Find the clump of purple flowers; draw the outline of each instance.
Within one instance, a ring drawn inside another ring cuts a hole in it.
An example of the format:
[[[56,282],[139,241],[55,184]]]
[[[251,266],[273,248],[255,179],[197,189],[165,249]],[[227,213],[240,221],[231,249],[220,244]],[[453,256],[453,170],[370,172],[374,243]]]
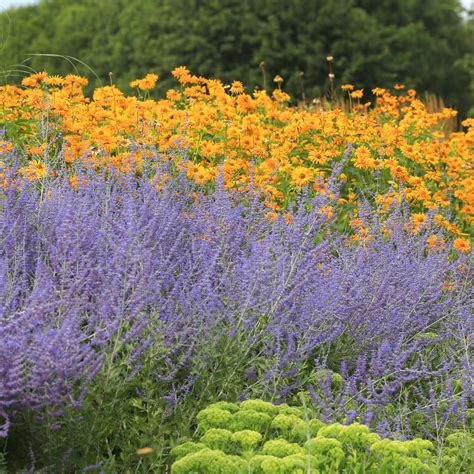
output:
[[[39,188],[34,184],[6,191],[0,204],[0,436],[7,436],[10,422],[25,410],[40,413],[59,410],[66,405],[79,405],[107,356],[113,360],[125,346],[137,375],[145,359],[156,357],[156,382],[170,410],[214,376],[222,386],[236,385],[244,396],[260,396],[283,401],[306,389],[328,419],[342,414],[372,422],[388,431],[398,429],[380,416],[408,391],[414,402],[406,410],[431,409],[443,400],[445,417],[465,417],[471,385],[467,336],[472,330],[470,257],[456,257],[447,248],[426,252],[426,233],[415,235],[406,232],[404,225],[409,217],[403,209],[396,210],[385,224],[392,232],[382,233],[380,223],[372,219],[373,239],[357,246],[333,231],[323,207],[329,204],[324,195],[310,201],[303,195],[290,224],[282,217],[271,223],[261,202],[250,194],[244,200],[219,186],[215,191],[191,199],[188,186],[183,180],[158,190],[144,180],[130,179],[119,181],[89,176],[77,191],[60,178]],[[335,387],[332,374],[339,373],[343,381]],[[230,354],[236,362],[223,360]]]

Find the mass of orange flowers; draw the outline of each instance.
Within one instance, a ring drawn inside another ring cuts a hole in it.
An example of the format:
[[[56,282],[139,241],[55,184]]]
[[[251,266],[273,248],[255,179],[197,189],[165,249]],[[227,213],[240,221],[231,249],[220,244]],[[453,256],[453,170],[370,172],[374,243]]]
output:
[[[97,168],[113,168],[123,172],[159,169],[167,161],[178,171],[183,170],[199,185],[211,185],[222,172],[226,188],[245,189],[251,184],[260,191],[272,214],[285,208],[304,186],[316,193],[324,193],[335,162],[345,159],[341,178],[343,192],[337,205],[353,213],[361,196],[374,198],[383,210],[403,194],[414,210],[413,229],[421,226],[430,210],[438,221],[452,233],[462,235],[472,225],[474,208],[473,152],[474,138],[474,119],[464,120],[462,131],[447,133],[445,124],[457,114],[452,108],[430,113],[413,90],[405,91],[398,83],[394,92],[379,88],[372,90],[373,106],[364,100],[364,92],[347,83],[341,87],[351,105],[349,110],[336,106],[290,105],[290,98],[279,86],[272,94],[259,90],[248,93],[239,80],[227,85],[220,81],[192,75],[186,67],[180,67],[171,72],[177,81],[177,87],[167,91],[165,99],[150,99],[149,90],[155,87],[158,76],[152,73],[131,83],[137,94],[126,95],[113,85],[95,89],[90,99],[82,93],[88,79],[76,75],[50,76],[44,72],[24,78],[21,87],[10,85],[0,87],[0,120],[7,131],[0,144],[0,156],[4,156],[14,146],[21,152],[24,162],[19,174],[32,179],[42,179],[54,171],[58,162],[70,169],[71,182],[75,182],[75,168],[78,163]]]

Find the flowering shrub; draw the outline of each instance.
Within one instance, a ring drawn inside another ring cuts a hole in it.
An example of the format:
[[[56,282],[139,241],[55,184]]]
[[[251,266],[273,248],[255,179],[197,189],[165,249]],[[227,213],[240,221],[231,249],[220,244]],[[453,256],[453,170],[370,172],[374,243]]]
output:
[[[194,76],[183,66],[172,71],[181,87],[167,91],[165,99],[153,100],[146,95],[159,78],[154,73],[131,83],[139,92],[138,96],[126,96],[113,85],[96,89],[90,99],[81,92],[88,79],[72,75],[61,77],[38,73],[23,79],[23,88],[9,85],[0,87],[1,123],[7,132],[0,146],[6,149],[14,144],[24,150],[24,163],[19,172],[30,179],[39,179],[65,166],[69,169],[74,182],[78,162],[96,168],[117,169],[126,172],[133,168],[139,174],[153,170],[164,162],[174,163],[168,174],[160,176],[160,181],[166,180],[178,169],[185,169],[189,177],[204,186],[212,186],[222,168],[225,186],[232,189],[247,189],[250,181],[265,198],[269,212],[287,208],[290,201],[308,184],[315,193],[325,192],[333,163],[350,147],[341,177],[342,187],[338,207],[344,215],[354,211],[361,196],[374,195],[384,208],[400,196],[400,186],[417,215],[418,222],[424,219],[428,210],[435,209],[441,223],[451,232],[460,233],[469,229],[473,213],[473,192],[472,156],[474,122],[471,118],[463,122],[467,132],[445,133],[443,127],[457,113],[449,108],[436,113],[429,112],[412,89],[403,94],[403,86],[397,85],[395,93],[380,88],[372,90],[377,100],[374,108],[363,102],[363,91],[343,86],[348,95],[349,109],[333,108],[326,111],[315,106],[294,108],[287,105],[289,96],[278,88],[270,96],[262,90],[249,95],[239,81],[227,87],[217,80]],[[186,150],[186,161],[182,156],[177,150]]]
[[[433,442],[419,438],[403,441],[382,438],[364,425],[357,423],[346,425],[337,423],[327,424],[311,416],[309,411],[300,407],[290,407],[286,404],[276,405],[260,400],[248,400],[238,405],[223,402],[214,403],[198,414],[198,429],[201,434],[200,442],[187,442],[174,448],[171,453],[175,460],[170,471],[175,474],[194,472],[209,473],[251,473],[260,474],[316,472],[320,473],[357,472],[375,473],[386,472],[434,473],[445,469],[449,472],[468,472],[473,463],[474,438],[466,433],[451,434],[438,458]],[[248,428],[241,431],[240,418],[248,420]],[[261,416],[268,418],[268,423],[262,427]],[[226,429],[221,428],[223,417],[227,419]]]
[[[232,194],[221,182],[213,192],[190,195],[190,185],[183,176],[160,189],[138,178],[109,179],[90,173],[79,176],[77,187],[71,187],[67,177],[6,188],[0,206],[0,417],[3,437],[8,434],[9,425],[26,413],[58,415],[65,406],[81,404],[98,372],[106,382],[126,362],[128,381],[139,377],[143,366],[151,367],[152,382],[136,381],[138,394],[148,389],[164,413],[171,413],[190,400],[208,401],[211,392],[268,396],[287,402],[300,393],[321,410],[320,419],[357,419],[385,433],[430,430],[431,420],[449,429],[468,423],[471,386],[467,336],[471,324],[469,284],[472,276],[469,255],[452,252],[450,241],[431,247],[425,239],[434,232],[441,241],[444,235],[426,222],[417,235],[407,231],[408,211],[398,207],[382,224],[365,208],[358,213],[371,236],[360,243],[334,233],[327,207],[339,198],[337,188],[313,198],[302,196],[290,222],[280,215],[272,222],[266,218],[267,209],[254,194]],[[235,431],[266,430],[274,418],[285,435],[296,441],[303,428],[293,424],[297,411],[284,413],[288,418],[276,417],[275,407],[240,411],[231,419]],[[220,429],[229,429],[230,405],[220,411]],[[255,440],[246,437],[242,442],[250,446]]]

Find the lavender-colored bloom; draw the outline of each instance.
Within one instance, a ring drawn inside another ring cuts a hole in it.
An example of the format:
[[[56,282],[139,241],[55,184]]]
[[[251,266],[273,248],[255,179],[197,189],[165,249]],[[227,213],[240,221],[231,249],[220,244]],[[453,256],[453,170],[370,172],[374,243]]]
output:
[[[384,236],[377,221],[368,223],[379,230],[363,245],[352,245],[332,230],[321,208],[329,203],[323,195],[313,200],[309,211],[300,199],[290,226],[282,216],[272,223],[265,216],[266,210],[256,197],[234,195],[220,184],[216,190],[191,201],[189,184],[182,180],[159,191],[144,180],[128,179],[116,181],[87,176],[87,182],[76,191],[60,179],[46,184],[41,193],[34,184],[6,192],[0,208],[0,421],[3,437],[17,414],[27,410],[43,414],[72,403],[79,405],[106,358],[112,361],[127,349],[137,374],[144,360],[154,353],[157,385],[172,410],[206,377],[220,377],[221,366],[230,354],[236,365],[224,369],[225,383],[237,385],[244,394],[251,384],[253,393],[282,400],[302,389],[308,389],[328,418],[342,413],[386,426],[377,416],[405,390],[417,386],[431,408],[443,394],[455,399],[445,410],[446,416],[463,416],[470,388],[466,336],[472,331],[470,258],[448,258],[449,248],[426,253],[425,235],[417,236],[405,232],[403,210],[394,213],[388,224],[392,235]],[[329,396],[330,383],[313,379],[313,374],[323,369],[341,373],[344,383]],[[459,397],[451,387],[455,376],[464,387]],[[425,392],[432,383],[433,393]]]

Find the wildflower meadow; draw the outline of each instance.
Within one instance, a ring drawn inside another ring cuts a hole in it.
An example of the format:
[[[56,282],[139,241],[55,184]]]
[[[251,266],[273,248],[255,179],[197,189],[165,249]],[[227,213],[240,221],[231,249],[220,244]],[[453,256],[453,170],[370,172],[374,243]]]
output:
[[[443,107],[435,110],[403,84],[369,90],[342,83],[330,98],[296,103],[285,91],[283,77],[275,76],[273,92],[247,89],[241,81],[226,82],[199,76],[182,66],[171,71],[176,83],[161,99],[150,95],[160,78],[154,72],[131,82],[132,94],[122,92],[113,82],[86,95],[87,78],[73,74],[59,76],[37,71],[16,84],[0,85],[0,472],[335,473],[468,473],[474,470],[472,334],[472,229],[474,209],[474,118],[457,121],[455,109]]]

